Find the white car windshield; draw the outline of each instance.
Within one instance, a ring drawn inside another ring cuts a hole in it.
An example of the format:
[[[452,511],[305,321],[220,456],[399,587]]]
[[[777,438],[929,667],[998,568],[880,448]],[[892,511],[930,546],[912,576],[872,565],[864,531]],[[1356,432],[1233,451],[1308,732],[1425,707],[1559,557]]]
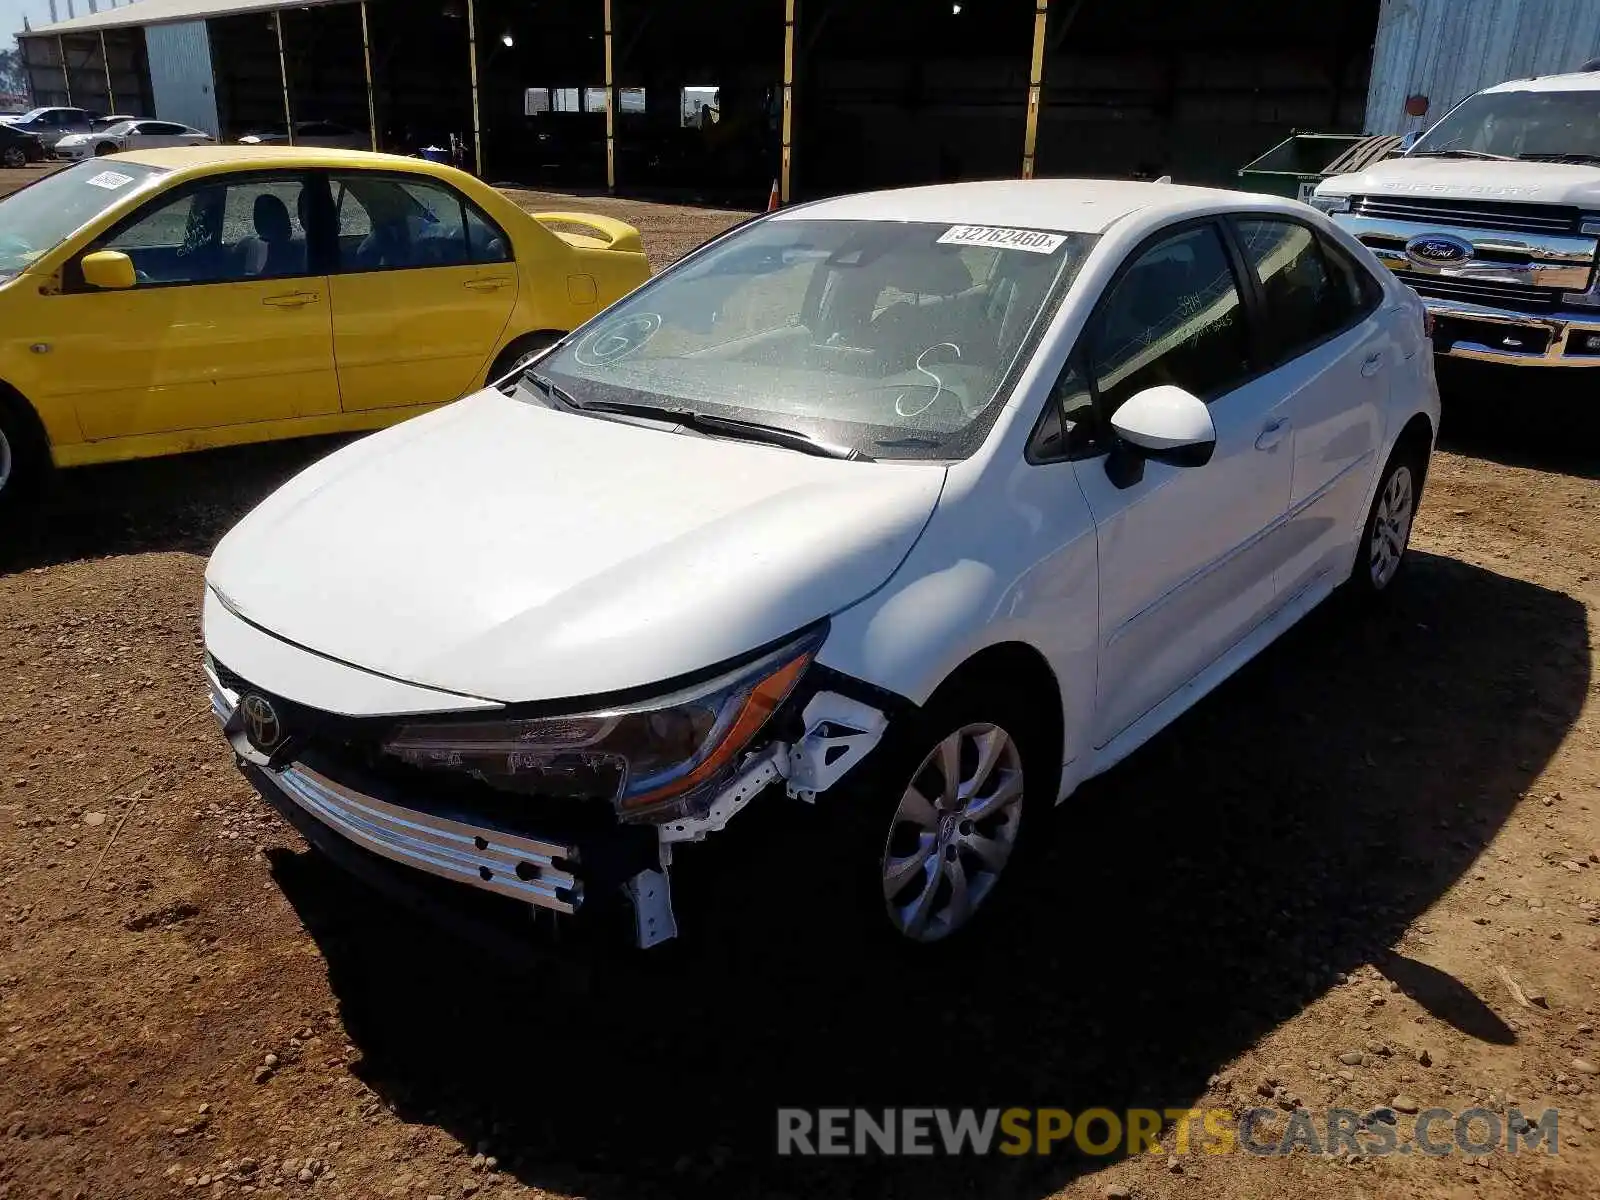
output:
[[[113,164],[90,159],[44,177],[0,200],[0,280],[24,271],[29,264],[109,207],[163,173],[163,169],[118,160]]]
[[[757,222],[701,252],[611,308],[536,366],[518,392],[530,401],[554,388],[578,406],[658,408],[719,420],[760,423],[875,458],[950,459],[972,453],[995,418],[1014,367],[1029,353],[1096,238],[1086,234],[898,221],[837,221],[784,218]]]
[[[104,134],[112,136],[120,136],[129,133],[134,129],[135,121],[121,121],[101,131]]]
[[[1455,107],[1409,151],[1411,157],[1442,156],[1529,159],[1544,161],[1600,162],[1600,89],[1565,92],[1493,92],[1474,95]]]

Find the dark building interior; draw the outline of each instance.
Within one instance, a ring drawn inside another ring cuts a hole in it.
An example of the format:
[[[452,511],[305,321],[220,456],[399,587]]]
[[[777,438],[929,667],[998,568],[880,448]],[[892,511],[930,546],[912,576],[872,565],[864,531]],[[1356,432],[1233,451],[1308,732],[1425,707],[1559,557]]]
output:
[[[780,173],[786,0],[610,0],[613,95],[606,91],[606,0],[368,0],[366,42],[372,81],[370,103],[380,148],[405,153],[458,140],[463,165],[474,166],[473,69],[475,64],[482,173],[489,180],[688,196],[742,203],[761,202]],[[1238,168],[1293,131],[1359,132],[1379,0],[1307,6],[1272,0],[1050,0],[1045,28],[1035,170],[1038,175],[1171,175],[1185,181],[1227,183]],[[791,198],[946,179],[1015,176],[1022,172],[1037,0],[798,0],[795,26]],[[293,117],[369,128],[361,4],[345,2],[214,17],[207,21],[221,132],[225,139],[283,121],[285,73]],[[104,108],[107,86],[98,33],[24,39],[37,103],[64,103],[60,52],[64,49],[75,103]],[[107,30],[113,95],[149,97],[140,29]],[[606,108],[614,103],[612,162],[608,172]]]

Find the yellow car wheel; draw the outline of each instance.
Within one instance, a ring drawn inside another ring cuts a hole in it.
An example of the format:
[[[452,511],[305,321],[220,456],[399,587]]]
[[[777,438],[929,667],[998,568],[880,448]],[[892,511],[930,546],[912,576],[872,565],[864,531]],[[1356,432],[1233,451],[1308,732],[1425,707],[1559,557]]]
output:
[[[496,359],[487,376],[487,385],[496,387],[508,394],[514,391],[522,368],[526,366],[564,336],[559,331],[535,331],[514,339]]]
[[[47,442],[31,410],[16,396],[0,389],[0,514],[13,510],[32,496],[43,481],[48,470],[49,458]]]

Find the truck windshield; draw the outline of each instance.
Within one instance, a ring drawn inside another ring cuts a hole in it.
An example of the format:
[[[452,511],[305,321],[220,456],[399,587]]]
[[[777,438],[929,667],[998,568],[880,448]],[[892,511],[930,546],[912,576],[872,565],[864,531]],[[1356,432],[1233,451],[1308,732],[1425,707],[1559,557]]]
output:
[[[147,185],[152,178],[164,173],[162,169],[122,160],[109,164],[102,160],[89,160],[48,175],[0,200],[0,281],[25,270],[32,262],[114,204]]]
[[[1409,157],[1458,154],[1519,159],[1590,161],[1600,162],[1600,90],[1552,92],[1524,91],[1478,93],[1456,106],[1410,150]]]
[[[950,459],[973,452],[995,417],[1010,368],[1029,350],[1096,239],[1088,234],[896,221],[837,221],[785,217],[757,222],[678,266],[609,310],[565,346],[539,362],[534,372],[580,406],[668,409],[713,422],[753,422],[877,458]]]

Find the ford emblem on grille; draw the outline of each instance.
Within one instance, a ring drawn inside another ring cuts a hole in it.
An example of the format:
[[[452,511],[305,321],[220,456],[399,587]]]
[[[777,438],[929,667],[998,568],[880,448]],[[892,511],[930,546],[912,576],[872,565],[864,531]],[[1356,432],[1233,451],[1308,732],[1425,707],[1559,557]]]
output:
[[[283,740],[283,729],[280,719],[273,705],[264,697],[254,692],[242,698],[240,708],[246,735],[250,743],[261,752],[269,752]]]
[[[1406,242],[1405,251],[1412,263],[1423,266],[1446,266],[1462,262],[1472,258],[1475,253],[1471,244],[1459,238],[1444,234],[1431,233],[1413,237]]]

